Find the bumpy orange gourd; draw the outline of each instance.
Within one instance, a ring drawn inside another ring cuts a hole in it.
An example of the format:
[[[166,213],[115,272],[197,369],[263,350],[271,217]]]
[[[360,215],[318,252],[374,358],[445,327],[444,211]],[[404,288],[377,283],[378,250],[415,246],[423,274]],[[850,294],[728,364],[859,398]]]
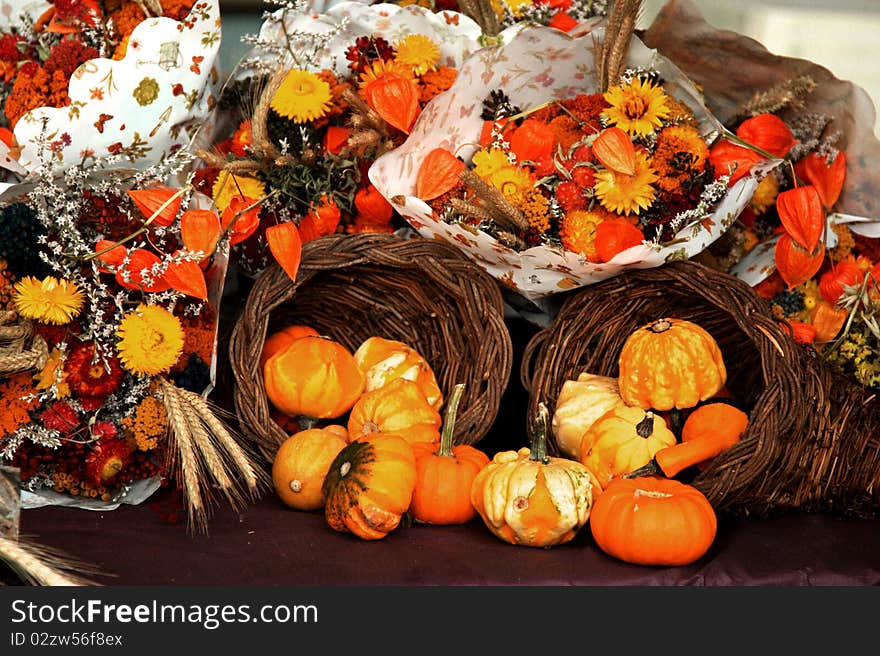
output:
[[[410,506],[416,479],[415,459],[411,446],[401,436],[376,433],[349,443],[332,462],[324,480],[323,491],[325,498],[325,517],[329,526],[340,532],[350,532],[365,540],[380,540],[396,528]]]
[[[653,412],[634,407],[618,406],[599,418],[583,436],[578,460],[588,468],[597,479],[603,490],[612,479],[626,474],[650,462],[656,452],[663,448],[676,444],[676,437],[668,428],[664,420]]]
[[[264,365],[264,381],[267,397],[276,408],[289,415],[313,418],[337,418],[349,411],[361,395],[364,387],[364,375],[351,354],[342,344],[326,338],[306,336],[291,342],[286,348],[270,357]]]
[[[397,434],[412,444],[418,442],[436,442],[440,437],[441,415],[427,401],[417,384],[399,377],[382,387],[363,394],[354,405],[349,416],[348,429],[351,441],[376,432]]]
[[[616,479],[609,484],[593,506],[590,519],[591,532],[596,543],[602,551],[625,562],[643,565],[681,566],[692,563],[704,555],[714,541],[717,528],[716,513],[704,495],[694,487],[674,480],[654,477],[644,477],[632,479]]]
[[[369,392],[385,385],[397,378],[404,378],[417,384],[431,405],[439,411],[444,399],[433,371],[423,356],[403,342],[373,336],[364,341],[354,353],[355,360],[365,375],[365,391]]]
[[[275,491],[285,504],[295,509],[307,511],[316,510],[324,506],[324,496],[322,490],[323,482],[330,465],[347,443],[346,439],[340,435],[339,428],[345,433],[345,427],[308,429],[294,434],[281,444],[273,459],[272,476]]]
[[[569,542],[588,521],[593,500],[593,487],[591,474],[582,464],[569,459],[546,456],[546,438],[550,414],[544,405],[540,404],[537,422],[530,448],[499,452],[475,477],[471,491],[471,502],[489,530],[500,539],[513,545],[548,547]]]
[[[410,510],[414,519],[424,523],[440,525],[462,524],[472,520],[477,514],[470,497],[473,481],[479,471],[489,463],[489,457],[477,448],[466,444],[453,445],[454,422],[464,385],[459,383],[452,392],[447,407],[439,443],[418,442],[412,445],[416,461],[416,483]]]
[[[656,410],[682,409],[692,407],[716,394],[726,382],[727,374],[721,351],[716,341],[705,329],[690,321],[665,317],[640,328],[628,337],[620,352],[618,382],[621,397],[627,405]]]
[[[265,363],[271,356],[287,347],[291,342],[302,337],[311,336],[317,337],[319,334],[316,330],[310,327],[302,325],[291,325],[283,328],[275,332],[265,339],[259,362],[261,370],[264,367]]]
[[[562,455],[575,459],[579,458],[581,441],[587,430],[605,413],[616,407],[625,405],[619,395],[617,379],[588,373],[581,373],[576,380],[566,380],[557,398],[551,424],[551,430],[557,446]]]

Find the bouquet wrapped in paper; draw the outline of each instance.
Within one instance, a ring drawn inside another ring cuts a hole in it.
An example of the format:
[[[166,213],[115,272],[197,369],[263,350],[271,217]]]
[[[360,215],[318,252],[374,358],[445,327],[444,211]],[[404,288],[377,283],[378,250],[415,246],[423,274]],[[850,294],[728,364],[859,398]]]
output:
[[[657,267],[670,260],[694,257],[722,235],[748,203],[763,171],[778,165],[778,160],[756,165],[732,182],[728,171],[715,171],[708,150],[725,129],[706,107],[696,87],[672,62],[644,45],[637,36],[613,15],[599,25],[585,23],[568,33],[542,26],[524,27],[500,46],[483,48],[464,61],[454,85],[427,105],[403,145],[379,158],[369,170],[370,180],[402,217],[423,236],[450,241],[521,296],[541,304],[554,294],[603,280],[631,268]]]
[[[376,157],[402,144],[423,106],[454,82],[460,62],[479,47],[480,27],[464,14],[383,3],[372,5],[347,1],[330,4],[323,12],[311,11],[309,3],[289,2],[265,18],[258,35],[245,39],[254,46],[237,65],[221,98],[225,130],[219,130],[214,149],[202,155],[208,165],[198,172],[199,189],[212,198],[233,226],[233,261],[251,275],[258,273],[274,260],[287,263],[291,256],[290,246],[328,233],[392,232],[406,225],[367,179],[366,170]]]
[[[221,37],[219,0],[55,0],[51,2],[4,3],[0,12],[0,81],[4,102],[0,122],[6,168],[23,177],[40,167],[40,150],[46,142],[51,150],[53,167],[58,170],[109,155],[121,155],[128,166],[143,169],[182,148],[188,148],[199,135],[209,135],[219,80],[217,65]]]
[[[716,243],[705,254],[707,263],[744,280],[769,301],[775,315],[790,326],[798,340],[815,348],[825,361],[869,388],[880,389],[880,300],[874,290],[880,276],[880,203],[878,199],[880,143],[876,135],[876,111],[867,93],[853,83],[836,78],[829,70],[807,60],[774,55],[751,38],[707,25],[691,2],[680,1],[666,5],[643,37],[680,66],[703,88],[708,104],[736,137],[718,142],[713,154],[718,163],[758,163],[774,156],[786,161],[763,179],[726,240]]]

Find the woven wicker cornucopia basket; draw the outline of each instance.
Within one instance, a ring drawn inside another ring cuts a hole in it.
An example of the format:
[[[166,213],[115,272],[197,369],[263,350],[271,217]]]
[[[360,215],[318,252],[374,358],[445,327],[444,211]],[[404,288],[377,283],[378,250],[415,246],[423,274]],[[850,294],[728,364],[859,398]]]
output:
[[[241,431],[270,460],[287,435],[272,418],[258,361],[267,335],[287,325],[304,324],[354,350],[368,337],[378,336],[403,342],[418,351],[430,365],[446,398],[458,382],[466,384],[455,423],[454,443],[475,444],[487,433],[495,419],[512,367],[512,344],[504,319],[503,301],[496,281],[453,246],[434,240],[370,233],[355,235],[331,235],[306,243],[295,284],[276,264],[261,273],[251,289],[245,307],[230,335],[229,358],[235,379],[234,404]]]
[[[579,290],[566,298],[551,326],[537,333],[528,344],[521,365],[521,379],[530,396],[529,416],[535,416],[539,402],[545,402],[552,413],[563,383],[584,371],[609,377],[618,375],[618,356],[627,337],[638,328],[664,316],[693,320],[711,333],[721,347],[728,372],[727,388],[749,408],[749,425],[740,442],[718,456],[690,482],[703,492],[716,509],[736,514],[767,515],[779,509],[874,517],[880,516],[880,401],[850,380],[832,372],[813,351],[793,341],[789,329],[776,322],[767,303],[742,281],[691,261],[671,263],[658,268],[634,271]]]

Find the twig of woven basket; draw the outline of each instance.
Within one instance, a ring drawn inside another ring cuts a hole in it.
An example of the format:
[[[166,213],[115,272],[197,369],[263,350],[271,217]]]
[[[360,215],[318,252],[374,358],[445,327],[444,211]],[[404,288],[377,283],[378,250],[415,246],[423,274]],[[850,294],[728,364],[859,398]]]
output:
[[[527,345],[521,365],[521,381],[530,394],[530,417],[542,401],[552,410],[564,382],[585,371],[606,376],[618,375],[618,357],[625,340],[636,329],[661,317],[676,317],[691,320],[706,328],[720,345],[728,371],[727,387],[749,408],[750,423],[741,441],[720,455],[691,481],[717,509],[737,514],[766,515],[779,509],[876,517],[880,514],[880,401],[848,379],[831,372],[812,350],[795,343],[788,329],[773,319],[769,305],[742,281],[692,261],[670,263],[658,268],[633,271],[572,293],[562,305],[551,326],[537,333]]]
[[[295,283],[275,264],[261,273],[251,289],[244,309],[233,327],[228,348],[230,363],[236,382],[233,402],[242,433],[270,460],[287,435],[271,417],[258,360],[267,335],[286,325],[305,324],[355,350],[367,337],[376,336],[403,341],[423,355],[432,368],[446,397],[458,382],[466,385],[456,422],[454,440],[458,444],[475,444],[486,434],[493,423],[512,368],[512,343],[504,321],[503,301],[496,281],[450,244],[418,237],[409,239],[392,234],[367,233],[355,235],[331,235],[306,243],[303,249],[301,265]]]

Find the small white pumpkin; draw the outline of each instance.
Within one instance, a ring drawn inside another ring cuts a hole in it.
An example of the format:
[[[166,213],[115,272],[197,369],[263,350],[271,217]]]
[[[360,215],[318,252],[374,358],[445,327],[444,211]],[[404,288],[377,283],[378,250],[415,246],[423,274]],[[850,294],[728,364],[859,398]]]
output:
[[[564,382],[561,392],[557,400],[551,424],[551,430],[558,448],[566,457],[577,459],[580,454],[581,439],[597,419],[616,407],[625,405],[619,394],[617,379],[582,372],[575,381],[569,380]]]

